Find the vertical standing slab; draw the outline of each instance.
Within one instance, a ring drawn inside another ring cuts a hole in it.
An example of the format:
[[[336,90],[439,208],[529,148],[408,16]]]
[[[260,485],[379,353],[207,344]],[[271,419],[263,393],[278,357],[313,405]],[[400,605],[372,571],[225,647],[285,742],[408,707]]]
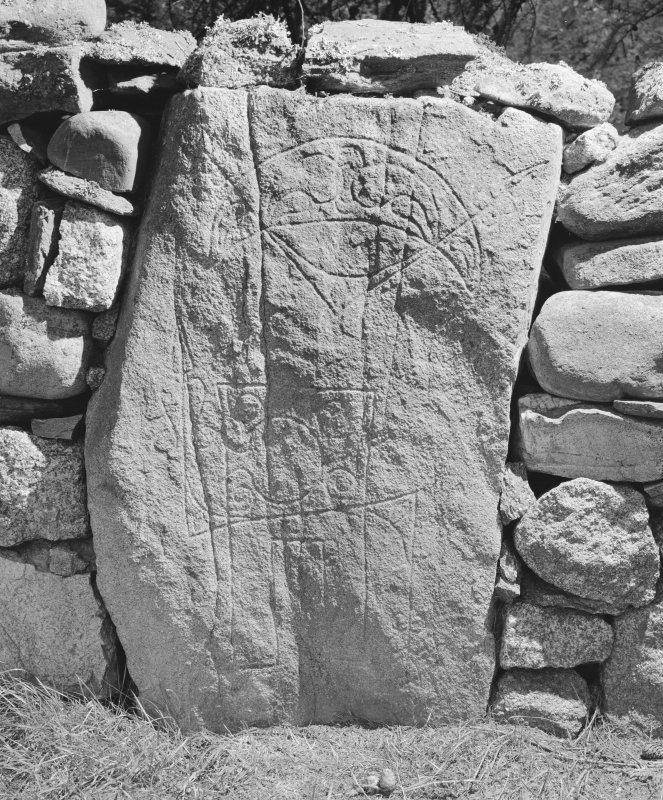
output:
[[[109,371],[88,412],[86,465],[100,589],[117,628],[141,696],[189,727],[364,719],[388,723],[438,722],[484,712],[495,665],[489,611],[500,544],[498,497],[508,438],[511,389],[527,331],[561,163],[561,129],[509,110],[496,122],[454,102],[312,97],[280,90],[199,89],[175,98],[168,114],[160,164],[140,236],[132,281],[109,355]]]

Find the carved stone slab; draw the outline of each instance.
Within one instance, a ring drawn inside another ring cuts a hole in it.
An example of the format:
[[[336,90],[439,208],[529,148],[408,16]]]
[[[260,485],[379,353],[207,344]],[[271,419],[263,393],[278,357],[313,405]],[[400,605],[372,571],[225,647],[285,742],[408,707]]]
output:
[[[407,723],[438,722],[484,712],[494,667],[490,605],[500,544],[498,500],[509,432],[510,393],[526,336],[561,163],[561,130],[512,109],[496,121],[450,101],[320,98],[279,90],[198,89],[175,98],[166,123],[162,156],[137,247],[137,261],[107,362],[108,373],[89,409],[86,462],[100,589],[116,625],[141,696],[189,727],[360,719]]]

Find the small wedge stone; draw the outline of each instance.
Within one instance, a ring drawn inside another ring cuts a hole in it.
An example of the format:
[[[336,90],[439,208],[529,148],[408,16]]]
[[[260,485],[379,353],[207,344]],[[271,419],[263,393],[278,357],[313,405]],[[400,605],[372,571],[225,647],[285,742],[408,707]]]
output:
[[[33,435],[42,438],[64,440],[70,441],[81,438],[84,425],[84,414],[78,414],[73,416],[44,419],[33,419],[31,423],[31,430]]]
[[[527,470],[523,462],[507,462],[503,475],[499,507],[502,524],[507,525],[521,518],[536,499],[529,485],[527,478]]]
[[[663,419],[663,402],[626,400],[616,400],[612,403],[615,410],[626,415],[656,419]]]
[[[38,174],[39,181],[52,190],[63,196],[80,201],[120,216],[137,216],[140,212],[140,205],[135,201],[102,188],[98,183],[69,175],[58,169],[51,167]]]
[[[58,253],[58,237],[60,223],[65,202],[56,198],[35,203],[32,210],[29,239],[26,255],[24,274],[24,291],[27,295],[34,296],[42,293],[47,273]]]

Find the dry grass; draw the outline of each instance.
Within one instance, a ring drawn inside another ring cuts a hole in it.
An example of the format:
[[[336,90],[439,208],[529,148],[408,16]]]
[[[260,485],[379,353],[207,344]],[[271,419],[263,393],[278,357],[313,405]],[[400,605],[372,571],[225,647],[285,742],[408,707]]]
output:
[[[459,798],[506,800],[593,798],[597,800],[663,798],[663,762],[644,762],[638,756],[649,738],[633,731],[594,723],[576,742],[564,742],[525,727],[500,726],[490,721],[433,729],[394,728],[369,730],[358,727],[321,727],[250,730],[229,737],[205,733],[185,736],[162,721],[153,722],[143,715],[126,715],[93,701],[69,700],[49,689],[14,680],[0,675],[0,799],[5,800],[100,800],[193,798],[247,800],[331,800],[365,796],[359,787],[369,773],[392,767],[400,784],[391,796],[400,800],[437,800]]]

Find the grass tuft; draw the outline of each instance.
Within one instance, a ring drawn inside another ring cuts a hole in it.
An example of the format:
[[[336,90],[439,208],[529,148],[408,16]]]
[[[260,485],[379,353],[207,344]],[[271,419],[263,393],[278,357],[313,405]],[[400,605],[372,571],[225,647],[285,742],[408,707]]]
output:
[[[641,753],[651,742],[648,736],[627,727],[593,721],[576,741],[564,741],[527,727],[498,725],[490,720],[433,728],[395,728],[325,727],[250,729],[234,735],[217,735],[205,732],[185,736],[165,719],[151,719],[140,707],[130,714],[88,698],[69,698],[50,688],[19,680],[9,674],[0,675],[0,799],[5,800],[153,800],[230,798],[237,800],[334,800],[375,795],[367,778],[392,769],[398,782],[390,797],[402,800],[447,800],[461,798],[476,800],[578,800],[582,798],[640,800],[663,799],[663,762],[642,760]]]

